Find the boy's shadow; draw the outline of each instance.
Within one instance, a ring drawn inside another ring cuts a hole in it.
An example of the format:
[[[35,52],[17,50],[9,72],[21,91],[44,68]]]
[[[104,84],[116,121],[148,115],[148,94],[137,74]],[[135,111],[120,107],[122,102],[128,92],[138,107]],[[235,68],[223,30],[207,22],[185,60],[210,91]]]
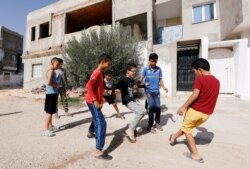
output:
[[[106,119],[116,117],[117,113],[116,113],[114,114],[113,114],[109,116],[106,117],[105,115],[105,117]],[[123,114],[121,115],[131,114],[134,112],[124,112],[120,114]]]
[[[55,133],[58,132],[66,130],[71,129],[77,126],[88,123],[91,123],[93,119],[92,120],[92,116],[91,118],[87,118],[82,120],[77,121],[66,124],[63,125],[59,127],[59,129],[55,131]]]
[[[104,152],[108,154],[109,153],[113,152],[116,149],[123,143],[125,135],[124,137],[124,134],[125,130],[129,127],[127,126],[126,126],[122,128],[117,130],[112,133],[107,133],[106,136],[110,136],[114,135],[114,137],[110,143],[109,145]]]
[[[196,144],[197,145],[206,145],[211,143],[214,137],[214,133],[213,132],[209,132],[206,128],[202,127],[197,127],[196,129],[199,131],[194,137]],[[187,141],[185,138],[183,141],[179,142],[176,143],[178,144],[186,144],[187,146]]]

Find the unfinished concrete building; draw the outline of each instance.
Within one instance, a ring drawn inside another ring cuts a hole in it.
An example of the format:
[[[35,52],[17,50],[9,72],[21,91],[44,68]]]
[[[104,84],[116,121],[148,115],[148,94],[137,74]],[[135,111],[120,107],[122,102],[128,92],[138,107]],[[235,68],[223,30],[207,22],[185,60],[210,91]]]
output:
[[[5,27],[1,26],[0,27],[0,86],[10,86],[21,85],[23,77],[23,66],[21,57],[23,52],[23,36]]]
[[[145,41],[147,45],[147,53],[145,59],[150,52],[156,52],[160,55],[159,64],[163,69],[164,78],[170,91],[169,95],[173,96],[188,91],[192,90],[192,82],[194,78],[190,68],[190,63],[199,57],[208,59],[212,66],[212,73],[220,79],[221,83],[221,93],[233,94],[245,100],[250,100],[250,81],[248,77],[250,70],[246,65],[250,63],[250,12],[248,7],[250,6],[250,0],[75,0],[69,1],[65,0],[61,0],[53,4],[30,13],[27,18],[27,27],[26,52],[24,56],[25,72],[25,88],[31,88],[41,84],[44,80],[45,74],[48,68],[50,58],[56,56],[61,57],[63,44],[72,36],[80,36],[84,28],[88,28],[105,23],[108,25],[116,24],[130,27],[139,41]]]

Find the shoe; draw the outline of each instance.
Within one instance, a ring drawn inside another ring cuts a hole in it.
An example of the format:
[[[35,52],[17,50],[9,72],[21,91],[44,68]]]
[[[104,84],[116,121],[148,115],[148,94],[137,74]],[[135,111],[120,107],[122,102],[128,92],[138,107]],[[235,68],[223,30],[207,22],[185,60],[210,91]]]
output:
[[[59,117],[58,113],[57,113],[54,115],[55,119],[60,119],[60,115]]]
[[[57,127],[53,125],[51,126],[53,127],[49,128],[49,132],[50,130],[51,132],[59,130],[59,127]]]
[[[155,128],[160,131],[163,131],[163,129],[161,125],[159,124],[155,124]]]
[[[136,141],[135,135],[134,134],[134,130],[130,128],[128,128],[124,133],[124,134],[128,139],[131,143],[135,143]]]
[[[42,132],[42,136],[51,137],[55,136],[55,134],[48,130]]]
[[[156,132],[154,125],[152,128],[151,126],[150,132],[153,134],[157,134],[157,130]]]
[[[105,153],[101,154],[103,155],[95,156],[95,158],[105,160],[112,160],[113,158],[113,157]]]
[[[92,138],[96,138],[96,135],[94,133],[88,132],[87,135],[87,137],[91,139]]]

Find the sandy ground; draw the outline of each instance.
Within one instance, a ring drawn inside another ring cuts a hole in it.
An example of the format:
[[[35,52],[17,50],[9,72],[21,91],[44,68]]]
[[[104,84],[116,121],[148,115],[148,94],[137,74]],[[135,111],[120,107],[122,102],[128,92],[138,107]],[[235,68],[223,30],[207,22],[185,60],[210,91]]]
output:
[[[54,138],[41,137],[41,132],[44,116],[42,95],[38,96],[34,96],[19,90],[0,90],[0,169],[7,169],[107,169],[196,169],[250,169],[250,126],[250,102],[245,102],[230,96],[220,96],[216,110],[207,123],[194,131],[196,138],[199,150],[205,160],[205,164],[200,164],[184,157],[181,153],[189,151],[186,145],[185,137],[181,138],[176,146],[170,147],[168,139],[170,134],[179,129],[183,118],[176,115],[176,109],[185,101],[186,96],[171,98],[162,98],[162,104],[168,107],[168,110],[165,109],[162,114],[162,123],[164,127],[164,131],[156,134],[146,133],[138,137],[136,143],[132,144],[125,139],[122,134],[126,127],[133,117],[133,114],[123,106],[119,104],[120,108],[126,117],[126,120],[118,119],[114,118],[114,110],[111,106],[105,105],[103,111],[105,114],[108,125],[105,149],[115,158],[111,161],[104,161],[93,158],[92,152],[95,146],[95,140],[86,138],[86,134],[91,120],[91,116],[86,107],[75,110],[70,110],[74,117],[63,117],[59,120],[54,119],[54,125],[61,126],[61,130],[57,132]],[[147,121],[147,116],[141,121],[141,126],[146,127]]]

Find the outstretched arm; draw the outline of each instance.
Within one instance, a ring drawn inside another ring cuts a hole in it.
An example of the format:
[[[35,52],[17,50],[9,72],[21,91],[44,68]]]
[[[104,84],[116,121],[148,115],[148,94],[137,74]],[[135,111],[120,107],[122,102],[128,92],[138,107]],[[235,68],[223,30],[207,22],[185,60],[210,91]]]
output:
[[[199,89],[194,89],[192,94],[184,104],[178,109],[177,114],[181,116],[185,113],[189,106],[199,97],[200,91]]]

